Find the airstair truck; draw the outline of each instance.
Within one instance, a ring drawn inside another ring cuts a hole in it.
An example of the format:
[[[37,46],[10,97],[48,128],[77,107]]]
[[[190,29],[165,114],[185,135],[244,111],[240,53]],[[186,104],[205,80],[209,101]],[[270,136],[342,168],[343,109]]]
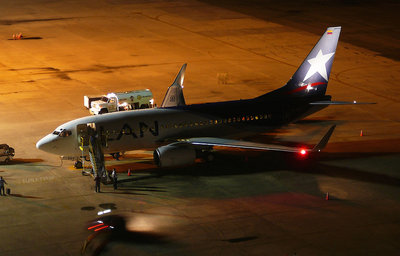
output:
[[[106,95],[100,96],[84,96],[84,106],[88,108],[91,114],[95,115],[113,112],[119,111],[139,109],[148,108],[152,108],[154,103],[153,94],[148,88],[144,90],[137,90],[124,92],[114,93],[110,93]]]

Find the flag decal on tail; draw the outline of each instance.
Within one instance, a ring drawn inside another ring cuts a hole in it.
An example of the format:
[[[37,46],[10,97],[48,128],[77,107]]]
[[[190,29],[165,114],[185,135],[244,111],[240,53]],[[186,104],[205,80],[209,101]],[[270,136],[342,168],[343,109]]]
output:
[[[331,30],[327,30],[327,34],[330,35],[331,35],[333,31]]]
[[[313,88],[316,86],[325,84],[327,84],[322,82],[318,82],[316,83],[309,84],[304,84],[304,83],[297,88],[293,90],[287,92],[287,94],[291,94],[304,90],[311,91],[309,90],[314,90],[314,89],[316,90],[317,88]]]
[[[325,65],[334,54],[335,52],[330,53],[326,54],[323,54],[321,49],[320,49],[316,57],[308,59],[307,61],[311,66],[308,71],[303,80],[303,82],[309,78],[316,73],[319,73],[327,82],[328,80],[327,73]]]

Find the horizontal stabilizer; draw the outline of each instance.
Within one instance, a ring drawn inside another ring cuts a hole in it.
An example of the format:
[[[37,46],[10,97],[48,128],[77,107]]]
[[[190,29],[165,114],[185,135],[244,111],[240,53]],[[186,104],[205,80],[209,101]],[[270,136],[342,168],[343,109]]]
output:
[[[360,102],[354,101],[350,102],[344,101],[317,101],[309,103],[311,105],[353,105],[360,104],[358,105],[365,104],[375,104],[377,103],[369,102]]]

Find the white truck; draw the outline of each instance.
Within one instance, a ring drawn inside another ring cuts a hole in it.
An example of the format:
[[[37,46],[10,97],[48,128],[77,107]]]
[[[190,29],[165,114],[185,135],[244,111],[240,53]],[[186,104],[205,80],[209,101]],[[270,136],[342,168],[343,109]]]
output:
[[[143,90],[138,90],[123,92],[114,93],[110,93],[106,95],[98,96],[84,96],[84,106],[89,109],[90,113],[95,115],[112,112],[119,111],[139,109],[148,108],[152,108],[154,104],[153,93],[148,89]]]

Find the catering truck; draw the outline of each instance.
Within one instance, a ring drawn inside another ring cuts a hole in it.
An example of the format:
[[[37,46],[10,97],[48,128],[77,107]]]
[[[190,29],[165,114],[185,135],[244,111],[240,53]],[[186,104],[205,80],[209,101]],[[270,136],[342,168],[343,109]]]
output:
[[[89,109],[90,113],[94,115],[119,111],[139,109],[148,108],[152,108],[154,104],[153,93],[148,89],[143,90],[135,90],[131,91],[114,93],[110,93],[106,95],[98,96],[84,96],[84,106]]]

